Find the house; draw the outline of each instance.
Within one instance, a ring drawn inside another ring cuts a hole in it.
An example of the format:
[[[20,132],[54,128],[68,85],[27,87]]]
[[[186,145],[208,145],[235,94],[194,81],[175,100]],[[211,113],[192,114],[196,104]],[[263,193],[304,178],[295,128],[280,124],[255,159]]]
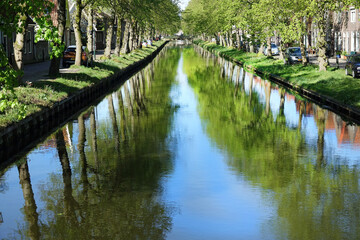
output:
[[[24,64],[32,63],[38,61],[36,48],[34,43],[35,27],[35,22],[30,18],[28,18],[26,24],[27,26],[25,32],[24,41],[23,60]],[[14,57],[13,42],[15,41],[16,35],[14,32],[10,37],[2,32],[0,32],[0,43],[2,44],[6,54],[9,60],[10,65],[14,62]]]
[[[355,7],[350,7],[349,10],[334,14],[334,18],[333,19],[334,23],[333,27],[334,35],[334,45],[336,51],[346,51],[348,54],[356,52],[359,53],[360,51],[360,20],[359,9],[353,8]]]

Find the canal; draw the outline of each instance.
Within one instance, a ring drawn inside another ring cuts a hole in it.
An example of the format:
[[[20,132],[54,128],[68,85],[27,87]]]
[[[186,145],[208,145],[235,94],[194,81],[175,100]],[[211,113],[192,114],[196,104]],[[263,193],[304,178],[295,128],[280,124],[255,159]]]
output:
[[[11,165],[0,171],[0,239],[236,239],[357,239],[360,235],[360,130],[358,126],[344,120],[339,116],[283,89],[197,47],[172,47],[168,46],[148,66],[132,77],[116,90],[75,117]]]

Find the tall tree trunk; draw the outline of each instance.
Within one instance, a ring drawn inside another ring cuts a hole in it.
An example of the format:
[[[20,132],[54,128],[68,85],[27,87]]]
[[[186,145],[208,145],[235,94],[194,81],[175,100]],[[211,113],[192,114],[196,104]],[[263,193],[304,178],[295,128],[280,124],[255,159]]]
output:
[[[271,37],[267,37],[267,56],[270,57],[272,56],[271,41]]]
[[[236,36],[236,44],[237,42],[236,47],[239,51],[241,49],[241,45],[240,36],[239,29],[236,29],[236,34],[235,32]]]
[[[130,23],[129,28],[129,51],[130,53],[133,49],[133,42],[134,34],[133,36],[134,32],[134,23]]]
[[[75,20],[73,25],[74,29],[75,38],[76,44],[76,49],[75,64],[76,66],[80,66],[81,64],[82,46],[81,37],[81,30],[80,26],[82,7],[82,1],[80,0],[76,0]]]
[[[58,17],[57,21],[58,23],[57,27],[58,29],[59,39],[61,40],[61,44],[65,43],[64,42],[64,36],[66,21],[66,1],[64,0],[59,0],[58,2],[57,9]],[[49,76],[55,76],[60,73],[59,72],[60,63],[61,57],[53,57],[51,60],[49,70]]]
[[[122,25],[123,19],[119,20],[121,19],[117,18],[117,26],[116,37],[116,41],[114,53],[115,56],[119,56],[120,54],[121,45],[122,33]]]
[[[140,34],[140,28],[138,23],[136,21],[135,25],[134,38],[134,40],[133,49],[137,49],[139,47],[139,43],[138,45],[139,42]]]
[[[93,5],[92,3],[89,7],[88,12],[88,19],[87,34],[87,49],[90,51],[88,52],[93,52],[93,30],[94,18],[93,16],[94,12]]]
[[[125,54],[128,53],[129,45],[128,46],[129,42],[129,30],[130,24],[129,20],[126,20],[124,33],[122,45],[121,52],[121,54]]]
[[[227,31],[225,34],[225,39],[226,47],[230,46],[229,38],[229,34]]]
[[[232,47],[233,47],[233,41],[232,34],[232,30],[229,30],[228,36],[229,38],[229,46]]]
[[[253,36],[250,36],[249,43],[249,52],[254,53],[255,51],[254,44],[252,43],[254,43],[253,39],[254,41]]]
[[[138,35],[137,42],[137,48],[140,48],[144,33],[143,29],[139,27]]]
[[[107,24],[106,39],[106,47],[104,53],[104,57],[108,59],[112,58],[111,57],[111,48],[113,35],[114,21],[115,17],[113,13],[107,20]]]
[[[280,39],[279,46],[279,52],[280,60],[284,60],[285,52],[286,50],[284,42],[281,40]]]
[[[14,62],[13,66],[15,70],[21,70],[21,72],[24,68],[23,57],[24,45],[24,41],[26,29],[26,19],[27,19],[26,15],[21,14],[19,19],[18,22],[18,27],[22,30],[16,34],[16,38],[14,43],[13,44],[14,54],[14,58],[15,62]],[[22,83],[21,82],[21,77],[22,76],[18,77],[18,84]]]
[[[264,55],[264,50],[265,48],[264,44],[261,44],[259,50],[259,52],[258,53],[262,55]]]
[[[317,43],[318,53],[319,71],[326,71],[327,69],[328,63],[326,53],[327,42],[326,41],[326,18],[325,14],[321,14],[323,15],[318,19],[317,23],[318,29],[318,39]]]
[[[305,47],[304,40],[303,36],[302,36],[299,42],[300,42],[300,47],[302,58],[302,63],[305,67],[308,63],[308,60],[306,56],[306,52]]]
[[[224,46],[225,48],[226,44],[223,34],[220,34],[220,42],[221,46]]]

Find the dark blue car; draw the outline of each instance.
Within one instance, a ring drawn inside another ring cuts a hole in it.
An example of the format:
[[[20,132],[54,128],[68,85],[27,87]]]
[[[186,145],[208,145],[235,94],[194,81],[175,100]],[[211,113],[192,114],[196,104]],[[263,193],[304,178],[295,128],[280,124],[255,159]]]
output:
[[[356,55],[351,55],[347,57],[347,61],[345,67],[345,74],[347,75],[351,74],[354,79],[360,75],[360,54],[354,54]]]

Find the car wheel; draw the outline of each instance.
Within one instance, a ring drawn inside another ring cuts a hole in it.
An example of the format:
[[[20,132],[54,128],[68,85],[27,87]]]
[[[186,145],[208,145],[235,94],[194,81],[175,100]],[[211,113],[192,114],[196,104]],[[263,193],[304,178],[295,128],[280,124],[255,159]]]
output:
[[[352,72],[352,77],[354,78],[358,77],[357,76],[354,70]]]
[[[346,67],[345,69],[345,75],[350,75],[348,73],[348,69]]]

